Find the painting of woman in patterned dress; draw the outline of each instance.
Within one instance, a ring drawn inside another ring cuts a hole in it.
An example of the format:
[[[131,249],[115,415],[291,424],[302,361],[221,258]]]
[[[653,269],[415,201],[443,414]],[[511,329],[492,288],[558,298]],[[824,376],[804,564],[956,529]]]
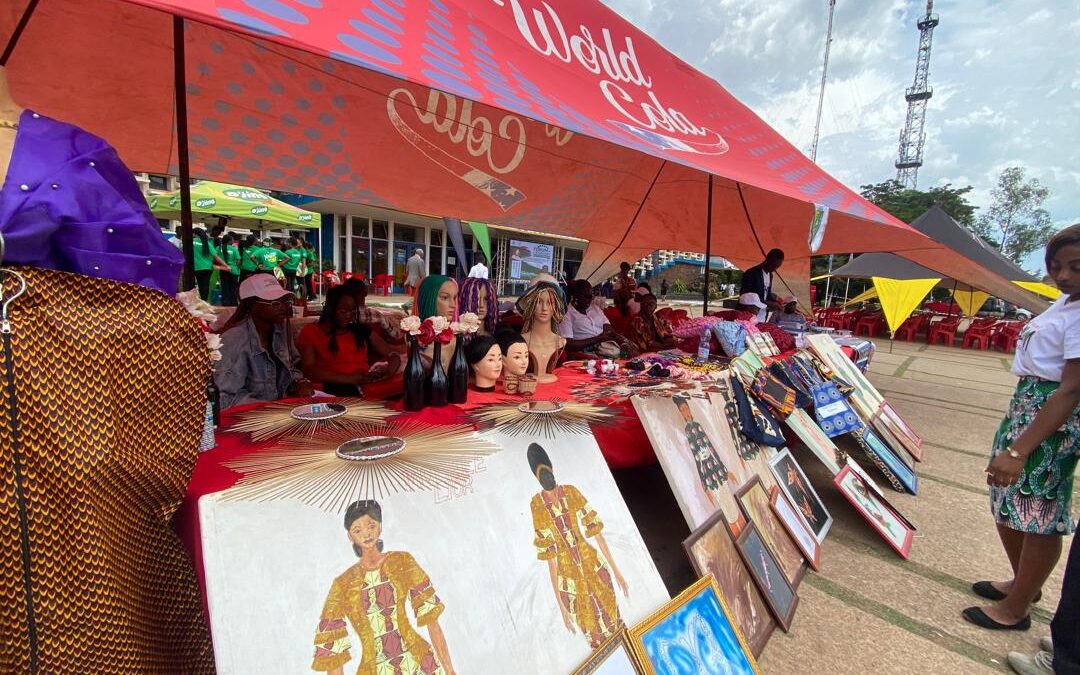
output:
[[[315,654],[311,669],[333,675],[344,675],[344,665],[353,658],[346,620],[360,637],[361,653],[356,675],[454,675],[446,642],[438,620],[444,608],[427,575],[410,553],[399,551],[383,552],[381,505],[373,499],[353,502],[346,510],[344,525],[358,562],[335,579],[325,602],[315,640]],[[406,603],[411,605],[416,624],[414,628],[407,613]],[[430,644],[418,633],[417,628],[427,628]]]
[[[527,454],[530,467],[543,489],[531,499],[531,508],[538,559],[548,563],[551,585],[566,628],[572,633],[581,632],[594,650],[624,626],[618,607],[614,585],[618,585],[624,595],[628,595],[629,589],[612,556],[602,533],[603,523],[578,489],[571,485],[561,485],[556,482],[549,456],[541,446],[534,443],[529,446]],[[599,552],[588,542],[590,538],[596,542]]]
[[[701,424],[694,419],[689,404],[689,397],[683,394],[677,394],[671,398],[685,421],[685,431],[688,445],[693,455],[701,485],[711,504],[717,505],[717,499],[714,493],[724,484],[735,477],[721,459]]]

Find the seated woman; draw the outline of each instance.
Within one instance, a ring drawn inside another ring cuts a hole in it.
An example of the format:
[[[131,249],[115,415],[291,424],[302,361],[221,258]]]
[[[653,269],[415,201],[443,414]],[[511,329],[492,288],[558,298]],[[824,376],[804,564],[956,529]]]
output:
[[[362,385],[382,379],[397,371],[401,357],[374,332],[364,325],[355,322],[356,304],[346,285],[329,290],[319,321],[304,327],[297,338],[303,372],[311,379],[321,383],[323,392],[337,396],[360,396]],[[369,347],[390,355],[387,363],[369,367]]]
[[[795,326],[804,326],[807,321],[807,317],[798,312],[797,300],[793,297],[789,296],[781,299],[782,311],[774,312],[768,323],[787,324]]]
[[[490,335],[494,334],[498,318],[498,304],[495,286],[490,280],[482,278],[470,277],[461,282],[458,306],[458,315],[471,312],[476,314],[480,320],[480,328],[477,335]]]
[[[312,386],[299,367],[299,355],[289,333],[287,323],[292,311],[293,295],[282,287],[273,275],[261,273],[250,276],[239,287],[239,306],[222,330],[221,358],[214,373],[215,384],[218,390],[222,409],[259,401],[272,401],[290,396],[307,397],[313,394]]]
[[[642,353],[674,348],[677,344],[667,320],[656,315],[657,299],[650,293],[638,294],[639,312],[631,318],[627,331],[627,337],[636,347]]]
[[[368,287],[364,279],[353,277],[345,281],[342,285],[355,302],[356,309],[353,322],[364,325],[368,329],[378,334],[381,339],[381,343],[369,343],[369,357],[376,361],[388,359],[391,354],[403,354],[406,350],[405,342],[397,325],[404,315],[401,311],[390,310],[380,311],[367,306]],[[382,346],[389,346],[392,351],[386,352],[382,351]]]
[[[448,322],[456,321],[458,314],[458,287],[456,282],[449,277],[441,275],[430,275],[422,280],[417,289],[413,312],[423,321],[434,316],[443,316]],[[441,347],[440,357],[444,370],[447,370],[456,347],[456,336],[451,342]],[[422,355],[426,369],[430,369],[431,360],[433,351],[433,344],[424,348]]]
[[[604,313],[608,320],[613,332],[622,335],[626,335],[630,320],[633,315],[631,308],[632,292],[623,288],[615,290],[614,297],[614,306],[604,310]]]

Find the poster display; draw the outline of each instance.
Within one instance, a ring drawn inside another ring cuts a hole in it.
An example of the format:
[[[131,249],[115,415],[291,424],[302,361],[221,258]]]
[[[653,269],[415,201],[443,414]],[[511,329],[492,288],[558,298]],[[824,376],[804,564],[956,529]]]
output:
[[[554,245],[510,239],[510,270],[509,275],[510,279],[528,281],[538,274],[544,273],[553,275]]]

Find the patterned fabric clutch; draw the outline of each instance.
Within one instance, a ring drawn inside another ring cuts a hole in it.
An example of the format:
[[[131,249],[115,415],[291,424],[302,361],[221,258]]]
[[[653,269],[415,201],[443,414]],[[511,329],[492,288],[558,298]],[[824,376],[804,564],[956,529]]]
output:
[[[796,376],[788,363],[781,361],[777,361],[768,366],[769,370],[774,377],[783,384],[794,391],[795,395],[795,406],[802,409],[806,409],[813,403],[814,399],[810,391]]]
[[[780,424],[765,407],[758,404],[752,397],[748,396],[741,382],[738,377],[732,377],[731,382],[737,405],[741,432],[748,438],[755,442],[772,447],[784,447],[785,441]]]
[[[795,408],[796,397],[795,391],[780,381],[766,368],[761,368],[757,373],[751,387],[752,391],[762,403],[769,407],[772,412],[782,419],[786,419]]]
[[[834,381],[826,381],[816,385],[813,389],[815,416],[821,428],[830,438],[862,429],[864,425],[845,398]]]

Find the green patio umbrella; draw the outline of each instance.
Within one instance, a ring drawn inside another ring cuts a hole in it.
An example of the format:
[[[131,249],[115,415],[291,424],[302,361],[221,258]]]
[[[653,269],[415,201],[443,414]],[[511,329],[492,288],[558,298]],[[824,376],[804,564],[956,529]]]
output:
[[[192,221],[214,224],[224,221],[228,225],[239,228],[262,230],[292,228],[317,229],[320,225],[320,214],[301,209],[276,199],[259,189],[209,181],[201,181],[191,186]],[[180,220],[180,190],[147,196],[148,204],[155,217],[162,219]]]

